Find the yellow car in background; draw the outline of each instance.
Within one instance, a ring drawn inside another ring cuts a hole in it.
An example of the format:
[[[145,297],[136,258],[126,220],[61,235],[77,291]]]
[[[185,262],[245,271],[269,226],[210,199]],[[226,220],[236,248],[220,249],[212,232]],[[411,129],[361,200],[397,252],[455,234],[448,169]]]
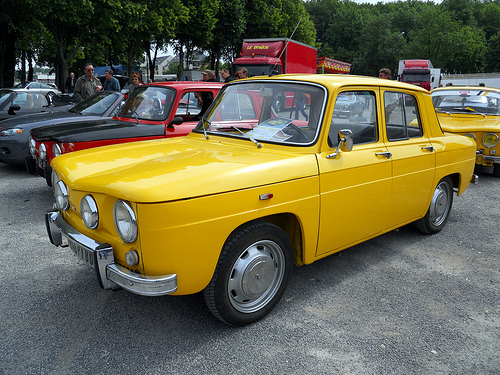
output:
[[[217,318],[230,325],[250,324],[266,316],[282,297],[293,266],[307,264],[412,222],[425,234],[437,233],[444,227],[450,214],[454,192],[461,195],[473,179],[476,145],[469,137],[442,133],[429,93],[420,87],[383,79],[340,75],[281,75],[230,82],[224,86],[193,132],[185,137],[108,146],[61,155],[53,159],[53,185],[57,208],[45,215],[50,241],[57,246],[67,245],[77,256],[94,268],[100,285],[105,289],[122,288],[140,295],[192,294],[202,291],[208,307]],[[359,111],[337,114],[338,102],[345,103],[345,97],[357,103]],[[289,98],[281,108],[274,106],[277,96]]]
[[[476,141],[477,147],[476,164],[488,167],[493,167],[493,173],[494,177],[500,177],[500,146],[499,142],[500,132],[500,90],[494,88],[465,86],[461,87],[452,87],[439,88],[432,91],[432,99],[437,112],[439,121],[443,130],[449,132],[468,136]]]

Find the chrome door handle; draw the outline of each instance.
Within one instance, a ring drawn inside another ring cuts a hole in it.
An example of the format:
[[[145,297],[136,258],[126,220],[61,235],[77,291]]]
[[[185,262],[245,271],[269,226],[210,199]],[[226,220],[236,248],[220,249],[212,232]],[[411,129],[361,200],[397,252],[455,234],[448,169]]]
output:
[[[392,157],[392,153],[387,151],[388,152],[378,152],[374,154],[377,156],[383,156],[389,159]]]
[[[422,150],[426,150],[430,152],[434,152],[434,147],[432,146],[428,146],[424,147],[421,147]]]

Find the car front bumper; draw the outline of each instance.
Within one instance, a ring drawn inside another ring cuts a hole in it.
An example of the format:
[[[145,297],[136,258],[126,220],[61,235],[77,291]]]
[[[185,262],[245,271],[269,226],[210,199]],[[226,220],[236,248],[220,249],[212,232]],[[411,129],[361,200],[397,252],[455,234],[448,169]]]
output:
[[[58,211],[50,211],[45,214],[46,227],[51,243],[56,246],[69,246],[74,253],[82,260],[95,270],[100,286],[104,289],[116,289],[120,287],[136,294],[148,296],[158,296],[170,294],[177,290],[177,275],[175,274],[160,276],[144,276],[140,274],[132,272],[119,265],[114,262],[113,248],[108,244],[98,242],[80,233],[67,223]]]

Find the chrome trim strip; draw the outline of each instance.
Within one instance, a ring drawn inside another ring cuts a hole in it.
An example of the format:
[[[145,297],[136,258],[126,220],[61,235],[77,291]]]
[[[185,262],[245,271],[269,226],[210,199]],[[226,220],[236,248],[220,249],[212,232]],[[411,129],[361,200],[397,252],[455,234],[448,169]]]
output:
[[[133,293],[146,296],[159,296],[174,293],[177,289],[177,274],[157,276],[145,276],[134,273],[114,263],[113,248],[108,244],[102,244],[80,233],[68,224],[60,214],[59,211],[50,211],[45,214],[46,226],[50,241],[56,246],[63,246],[63,236],[67,239],[73,251],[78,256],[90,265],[94,267],[99,283],[103,289],[115,289],[119,286]]]

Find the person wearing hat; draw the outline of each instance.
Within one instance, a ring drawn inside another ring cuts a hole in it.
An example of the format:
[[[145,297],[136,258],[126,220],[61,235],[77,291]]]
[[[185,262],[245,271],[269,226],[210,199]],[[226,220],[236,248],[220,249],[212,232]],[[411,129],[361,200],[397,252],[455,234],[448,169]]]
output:
[[[212,71],[210,70],[206,70],[202,72],[203,77],[202,80],[202,81],[211,82],[216,82],[215,75],[216,74]]]

